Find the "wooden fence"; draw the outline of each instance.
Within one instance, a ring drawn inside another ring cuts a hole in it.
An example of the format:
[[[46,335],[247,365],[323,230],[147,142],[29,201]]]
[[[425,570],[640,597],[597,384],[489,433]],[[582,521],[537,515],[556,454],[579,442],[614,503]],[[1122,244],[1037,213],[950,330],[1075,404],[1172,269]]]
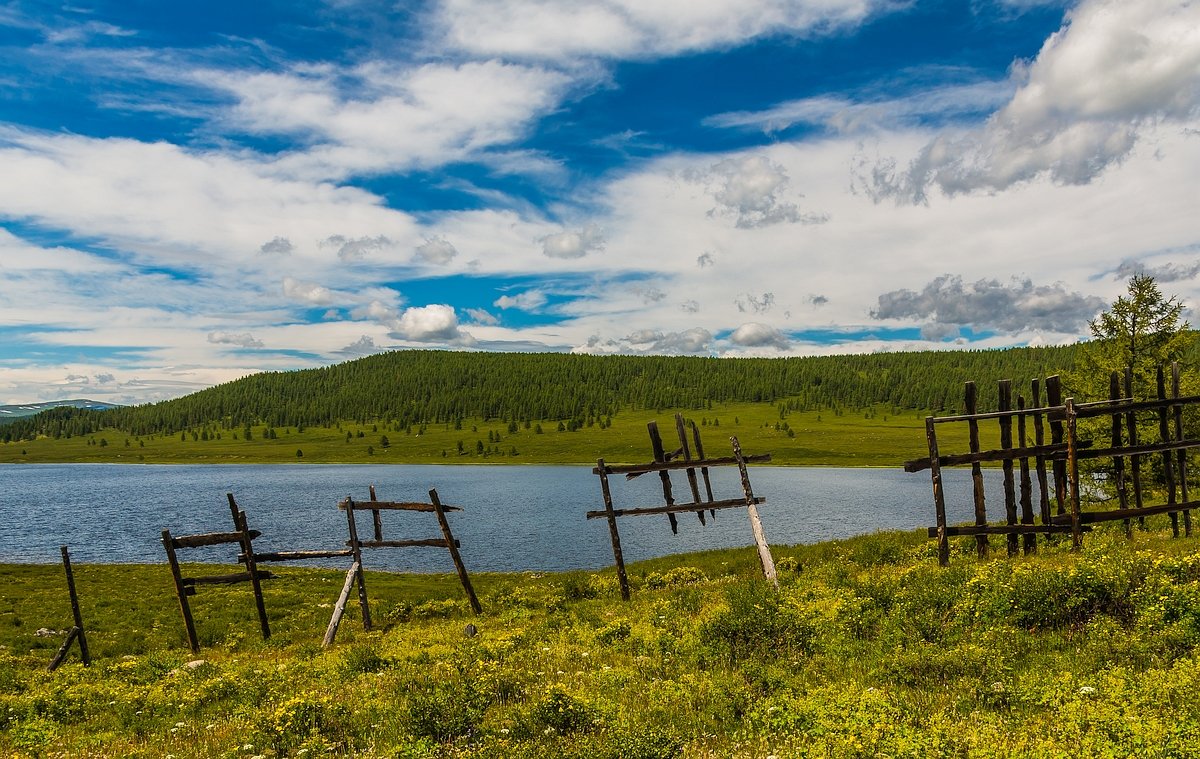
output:
[[[1163,513],[1170,514],[1174,535],[1179,535],[1179,515],[1182,511],[1186,534],[1191,535],[1190,509],[1200,504],[1189,499],[1187,477],[1187,450],[1200,446],[1200,440],[1184,437],[1184,410],[1200,404],[1200,396],[1180,396],[1180,367],[1172,364],[1169,396],[1164,369],[1158,368],[1155,398],[1135,400],[1132,370],[1111,374],[1109,400],[1076,404],[1072,398],[1063,399],[1060,378],[1054,375],[1045,380],[1046,405],[1042,405],[1040,380],[1030,382],[1030,403],[1021,395],[1013,405],[1011,380],[1000,381],[998,411],[979,413],[974,382],[966,383],[963,414],[925,419],[929,457],[904,463],[906,472],[930,470],[937,524],[929,529],[929,536],[938,540],[940,564],[948,564],[950,536],[975,536],[978,556],[987,556],[990,535],[1005,535],[1008,555],[1035,552],[1037,534],[1071,533],[1073,546],[1080,547],[1082,533],[1099,522],[1123,520],[1129,534],[1132,520]],[[948,526],[941,471],[943,467],[971,465],[974,525]],[[1114,510],[1081,510],[1080,461],[1112,459],[1108,472],[1119,506]],[[1005,522],[989,521],[981,464],[1001,463]],[[966,424],[969,453],[947,454],[940,450],[937,427],[946,424]],[[1080,439],[1079,420],[1109,418],[1106,440]],[[979,423],[997,423],[999,448],[981,450]],[[1140,442],[1138,424],[1150,413],[1157,422],[1157,442]],[[1148,483],[1143,466],[1149,457],[1161,457],[1162,482]],[[1166,503],[1148,505],[1151,484],[1161,485]],[[1034,507],[1034,480],[1037,484],[1037,511]]]
[[[599,459],[593,473],[599,476],[605,509],[587,512],[586,519],[607,518],[622,599],[630,600],[630,590],[621,547],[617,518],[627,516],[667,515],[672,532],[678,532],[677,513],[695,513],[702,524],[707,524],[704,514],[706,510],[715,518],[717,510],[746,507],[765,578],[778,586],[774,564],[756,507],[767,499],[753,495],[746,464],[769,462],[770,454],[744,456],[737,437],[730,437],[734,456],[723,458],[705,458],[701,439],[695,423],[691,423],[691,444],[683,417],[677,413],[675,423],[680,448],[666,452],[656,421],[647,424],[654,461],[646,464],[612,466]],[[629,479],[657,472],[661,481],[665,506],[618,509],[614,507],[608,476],[614,474],[624,474]],[[744,497],[715,501],[710,478],[710,467],[738,466]],[[670,472],[681,470],[686,474],[691,500],[685,503],[677,503],[674,496]],[[705,494],[701,496],[699,479],[703,479]],[[694,443],[696,458],[691,452]]]

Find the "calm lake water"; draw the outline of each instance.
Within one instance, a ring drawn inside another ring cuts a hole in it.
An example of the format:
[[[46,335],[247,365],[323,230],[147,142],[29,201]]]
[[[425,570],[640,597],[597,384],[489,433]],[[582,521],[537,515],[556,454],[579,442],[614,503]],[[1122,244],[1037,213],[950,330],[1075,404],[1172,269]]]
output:
[[[335,504],[346,496],[367,501],[369,484],[375,486],[379,500],[428,501],[428,490],[436,487],[443,502],[465,508],[448,516],[469,571],[550,571],[599,568],[613,563],[605,519],[585,520],[585,511],[603,508],[598,479],[587,466],[281,465],[0,465],[0,562],[49,563],[60,561],[58,546],[67,543],[76,562],[166,562],[160,539],[164,527],[176,534],[228,531],[232,525],[225,495],[231,491],[261,537],[254,542],[257,550],[329,549],[346,541],[346,520]],[[773,544],[810,543],[888,529],[911,529],[935,524],[929,473],[908,474],[898,469],[751,467],[753,491],[768,500],[759,508],[768,540]],[[665,516],[625,517],[618,521],[627,562],[689,551],[752,545],[752,537],[744,509],[723,510],[704,528],[692,514],[679,514],[679,535],[672,535]],[[427,572],[454,571],[447,553],[440,548],[371,550],[364,561],[368,568]],[[658,477],[644,476],[633,481],[611,477],[616,508],[663,505]],[[385,539],[441,537],[433,514],[383,512]],[[971,520],[969,470],[945,470],[950,522]],[[711,472],[716,499],[741,496],[736,467]],[[234,547],[184,550],[183,560],[233,563]],[[689,497],[685,476],[676,472],[672,481],[677,501]],[[359,535],[370,534],[370,516],[360,516]],[[999,471],[985,471],[986,478],[999,478]]]

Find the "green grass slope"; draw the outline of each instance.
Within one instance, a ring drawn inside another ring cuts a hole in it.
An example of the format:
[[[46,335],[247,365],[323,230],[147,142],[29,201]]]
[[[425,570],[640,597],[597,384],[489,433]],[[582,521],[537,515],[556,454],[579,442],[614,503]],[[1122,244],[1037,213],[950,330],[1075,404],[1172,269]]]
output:
[[[459,425],[450,423],[410,426],[344,423],[331,427],[252,427],[249,441],[244,430],[225,430],[202,439],[199,432],[136,436],[109,429],[87,435],[0,443],[0,463],[97,462],[130,463],[359,463],[422,464],[594,464],[599,457],[611,463],[638,463],[652,459],[646,423],[656,419],[669,449],[675,445],[674,411],[627,411],[573,431],[559,430],[559,422],[546,420],[514,426],[498,420],[466,419]],[[856,411],[789,412],[767,403],[714,404],[713,410],[686,412],[686,419],[697,421],[708,456],[730,456],[729,436],[736,435],[746,453],[771,453],[776,465],[893,466],[926,453],[924,413],[879,407]],[[946,445],[966,445],[949,430]]]
[[[958,543],[949,569],[937,567],[933,543],[914,533],[889,533],[776,551],[783,585],[777,594],[760,580],[752,549],[677,556],[631,566],[633,602],[620,602],[612,572],[474,577],[486,611],[475,618],[452,576],[367,575],[378,630],[365,634],[350,610],[334,649],[318,646],[342,577],[335,571],[283,568],[286,579],[265,584],[274,637],[260,641],[248,588],[203,588],[193,600],[204,648],[198,658],[187,652],[166,566],[78,566],[76,573],[95,663],[43,672],[61,638],[36,636],[39,626],[61,631],[71,620],[59,566],[0,566],[0,754],[22,756],[263,757],[338,755],[385,757],[661,757],[1194,756],[1200,729],[1200,564],[1196,538],[1169,539],[1162,519],[1129,543],[1117,532],[1092,532],[1079,554],[1058,543],[1029,558],[975,560],[973,542]]]

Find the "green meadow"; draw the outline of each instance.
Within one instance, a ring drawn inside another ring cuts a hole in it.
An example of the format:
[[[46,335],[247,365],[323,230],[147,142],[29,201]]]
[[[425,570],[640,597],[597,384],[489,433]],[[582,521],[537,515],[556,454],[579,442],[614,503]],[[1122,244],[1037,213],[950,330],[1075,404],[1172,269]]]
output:
[[[637,463],[652,459],[646,423],[656,419],[668,450],[677,446],[673,411],[625,411],[570,431],[556,419],[517,424],[469,417],[460,424],[397,425],[341,423],[332,427],[282,427],[252,426],[247,440],[244,429],[198,430],[137,436],[110,429],[83,436],[38,439],[0,444],[0,463],[283,463],[500,464],[594,464],[599,457],[611,463]],[[729,436],[737,436],[745,453],[771,453],[774,464],[804,466],[894,466],[926,454],[924,412],[876,406],[858,410],[788,411],[780,403],[720,403],[705,411],[685,410],[685,418],[698,424],[706,456],[730,456]],[[960,430],[947,430],[949,446],[966,446]]]
[[[343,576],[336,570],[284,568],[264,588],[274,636],[261,640],[248,587],[204,588],[192,599],[203,649],[189,653],[166,566],[78,565],[75,571],[94,665],[83,668],[75,651],[54,674],[44,671],[71,620],[61,566],[0,566],[0,755],[42,757],[581,757],[593,758],[724,757],[1195,756],[1200,730],[1200,568],[1196,538],[1170,539],[1164,516],[1127,541],[1118,528],[1090,533],[1078,554],[1066,542],[1040,545],[1037,556],[977,560],[972,540],[956,541],[950,568],[937,567],[933,543],[917,533],[885,533],[814,545],[775,548],[782,583],[778,593],[761,579],[752,549],[682,555],[631,565],[633,601],[621,602],[612,571],[474,576],[485,613],[472,615],[454,576],[367,573],[376,630],[364,632],[352,604],[333,648],[319,645]]]

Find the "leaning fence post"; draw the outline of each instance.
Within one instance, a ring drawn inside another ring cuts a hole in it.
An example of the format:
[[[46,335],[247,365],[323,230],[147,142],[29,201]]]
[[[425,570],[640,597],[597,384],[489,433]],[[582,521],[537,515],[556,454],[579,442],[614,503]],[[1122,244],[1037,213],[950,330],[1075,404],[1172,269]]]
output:
[[[1177,454],[1180,494],[1181,501],[1185,504],[1189,502],[1187,479],[1187,453],[1186,449],[1180,449]],[[1176,439],[1182,443],[1184,439],[1182,412],[1182,405],[1175,405],[1173,410],[1174,416]],[[1180,368],[1178,362],[1173,362],[1171,367],[1172,375],[1172,394],[1177,400],[1180,396]],[[1190,537],[1192,533],[1190,509],[1183,510],[1185,536]]]
[[[622,599],[626,601],[630,601],[630,588],[626,573],[618,529],[604,460],[600,458],[597,463],[597,470],[599,474],[603,498],[617,572]]]
[[[468,596],[471,607],[475,614],[482,614],[482,608],[476,595],[456,545],[436,489],[430,489],[429,495],[437,517],[440,527],[460,580]]]
[[[361,545],[358,537],[354,514],[354,502],[348,496],[345,503],[348,520],[348,532],[353,555],[354,563],[358,565],[358,569],[355,575],[357,582],[359,599],[363,620],[364,630],[371,631],[372,624],[369,609],[364,573],[362,567],[362,556]]]
[[[68,547],[64,544],[60,549],[67,582],[74,624],[48,668],[51,673],[63,663],[73,641],[79,641],[81,659],[85,667],[89,666],[91,662],[89,651],[84,630]]]
[[[755,498],[751,487],[744,457],[737,436],[732,436],[731,440],[734,456],[738,466],[746,502],[747,510],[755,542],[765,578],[778,589],[779,585],[775,567],[755,503]]]
[[[162,534],[162,541],[167,554],[180,606],[181,612],[185,622],[185,628],[188,639],[189,645],[193,653],[199,653],[199,645],[194,622],[187,598],[188,588],[184,585],[175,550],[174,542],[169,529],[163,529]]]
[[[235,530],[241,534],[240,543],[244,557],[244,561],[251,583],[262,634],[264,640],[270,639],[270,629],[260,582],[256,559],[253,549],[252,538],[248,530],[246,513],[240,509],[232,493],[227,493],[227,498],[231,511]]]

